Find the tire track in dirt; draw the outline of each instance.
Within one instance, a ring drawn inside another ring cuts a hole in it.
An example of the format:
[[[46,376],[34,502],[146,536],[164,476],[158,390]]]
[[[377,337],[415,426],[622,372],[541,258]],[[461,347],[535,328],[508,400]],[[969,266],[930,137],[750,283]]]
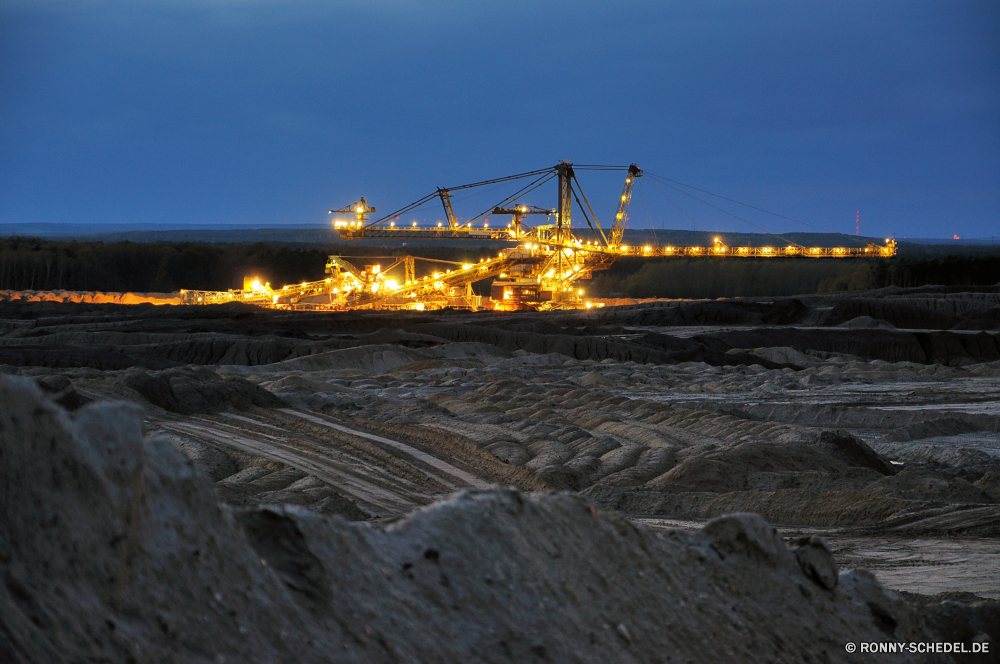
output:
[[[329,458],[324,458],[317,454],[307,452],[277,440],[263,442],[210,426],[207,422],[159,421],[158,426],[185,435],[200,437],[288,465],[315,476],[362,503],[370,510],[382,516],[396,515],[410,512],[422,505],[430,503],[433,497],[414,490],[407,491],[402,487],[387,487],[356,476],[343,468],[335,467]],[[395,484],[410,483],[400,478],[391,478]]]
[[[281,412],[296,417],[345,433],[388,445],[432,467],[469,486],[480,489],[488,488],[492,485],[450,464],[406,444],[376,435],[352,429],[333,422],[319,415],[288,409],[277,409]]]

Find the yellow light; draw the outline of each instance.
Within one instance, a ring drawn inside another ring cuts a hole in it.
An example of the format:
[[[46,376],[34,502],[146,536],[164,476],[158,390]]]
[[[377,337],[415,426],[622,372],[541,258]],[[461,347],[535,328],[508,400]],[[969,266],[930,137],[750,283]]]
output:
[[[371,292],[374,293],[375,293],[379,290],[379,286],[381,286],[377,283],[374,283],[371,288]]]
[[[623,194],[621,197],[621,200],[624,201],[626,200],[626,195]]]
[[[651,247],[649,246],[645,246],[644,248],[644,252],[649,252],[651,251]]]
[[[422,303],[418,303],[414,305],[414,308],[419,311],[423,311],[425,309],[425,305]]]
[[[254,280],[251,285],[252,289],[255,290],[259,290],[261,286],[261,284],[258,280]]]
[[[717,243],[721,240],[717,237],[715,239],[714,237],[714,242]]]
[[[621,251],[628,251],[628,246],[623,245],[621,248]]]
[[[358,213],[362,213],[363,212],[363,208],[359,206],[359,207],[356,208],[356,212]]]
[[[441,227],[443,223],[439,222],[437,223],[437,227]]]
[[[394,222],[391,222],[390,225],[390,227],[394,228],[395,226]]]

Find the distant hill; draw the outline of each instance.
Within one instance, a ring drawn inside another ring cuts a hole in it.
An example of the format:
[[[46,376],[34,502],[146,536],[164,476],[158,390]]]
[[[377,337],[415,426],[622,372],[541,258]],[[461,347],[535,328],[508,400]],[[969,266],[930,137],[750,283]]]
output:
[[[67,240],[107,242],[225,244],[248,244],[261,243],[310,247],[324,247],[342,242],[337,232],[326,226],[266,227],[235,227],[195,225],[169,227],[163,224],[143,224],[127,225],[105,224],[90,225],[63,223],[47,224],[0,224],[0,237],[34,237],[52,240]],[[793,243],[809,247],[864,246],[869,243],[884,244],[886,238],[873,238],[831,233],[800,233],[771,234],[736,232],[647,229],[627,229],[623,242],[633,245],[711,246],[717,236],[727,246],[784,246]],[[1000,238],[980,238],[957,240],[910,238],[898,241],[900,255],[928,254],[932,255],[1000,252]],[[468,245],[468,241],[456,240],[418,239],[394,240],[381,238],[349,241],[354,246],[397,250],[406,247],[439,247]],[[574,233],[582,239],[593,239],[590,229],[575,228]],[[494,246],[506,246],[512,243],[497,241]],[[476,246],[492,244],[477,239]]]
[[[327,226],[315,227],[205,227],[193,226],[169,228],[151,224],[127,226],[107,224],[95,225],[65,224],[0,224],[0,236],[13,236],[112,242],[128,241],[141,243],[158,242],[185,242],[217,244],[254,243],[259,242],[321,246],[340,241],[339,234]],[[715,237],[732,246],[782,246],[791,242],[809,246],[863,246],[870,242],[883,243],[883,238],[857,238],[845,235],[812,233],[790,233],[785,235],[699,231],[630,229],[625,232],[625,243],[684,246],[693,245],[705,246],[712,244]],[[465,241],[428,239],[424,240],[401,240],[374,239],[353,241],[359,245],[388,247],[463,244]],[[573,229],[582,239],[594,239],[589,229]]]

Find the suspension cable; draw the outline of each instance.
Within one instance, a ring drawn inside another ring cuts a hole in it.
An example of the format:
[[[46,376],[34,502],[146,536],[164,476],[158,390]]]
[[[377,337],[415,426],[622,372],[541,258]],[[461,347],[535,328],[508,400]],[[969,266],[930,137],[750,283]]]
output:
[[[780,235],[771,232],[751,222],[723,209],[678,188],[669,184],[665,185],[679,192],[734,218],[756,228],[766,234],[773,235],[790,244],[804,249],[804,246]]]
[[[830,234],[843,236],[857,242],[864,244],[860,239],[840,232],[830,230],[770,211],[705,190],[661,176],[647,172],[646,170],[645,174],[668,185],[674,184],[683,186],[708,195],[712,196],[761,212]]]

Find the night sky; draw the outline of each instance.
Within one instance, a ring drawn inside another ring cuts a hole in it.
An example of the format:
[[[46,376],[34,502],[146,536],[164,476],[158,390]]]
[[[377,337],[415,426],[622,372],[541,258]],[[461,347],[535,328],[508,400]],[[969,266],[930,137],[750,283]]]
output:
[[[668,2],[466,2],[263,0],[0,0],[0,223],[312,225],[329,221],[328,211],[364,196],[382,212],[403,206],[440,186],[450,186],[550,166],[563,159],[582,164],[638,164],[647,171],[829,229],[853,234],[859,209],[862,235],[951,238],[1000,236],[1000,4],[994,1]],[[650,179],[643,179],[632,206],[632,226],[754,230]],[[610,218],[624,174],[581,172],[580,179],[599,216]],[[775,232],[812,230],[715,200],[716,204]],[[554,206],[554,185],[525,203]],[[463,202],[467,214],[491,200]],[[442,216],[432,207],[420,219]]]

